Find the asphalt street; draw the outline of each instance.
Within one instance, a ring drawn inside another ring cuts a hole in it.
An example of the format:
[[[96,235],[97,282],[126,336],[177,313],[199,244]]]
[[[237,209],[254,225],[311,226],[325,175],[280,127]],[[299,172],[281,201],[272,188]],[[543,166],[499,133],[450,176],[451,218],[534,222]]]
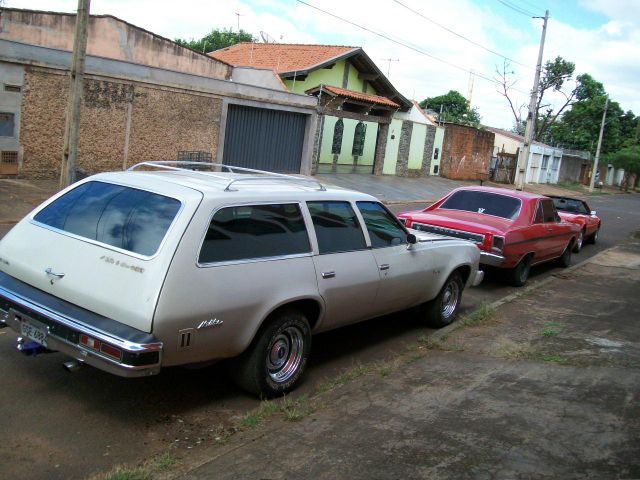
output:
[[[259,403],[240,391],[225,377],[223,364],[198,370],[168,369],[156,377],[132,380],[115,377],[88,367],[71,375],[60,366],[67,358],[57,353],[31,358],[24,357],[15,351],[15,333],[0,329],[0,376],[2,380],[0,426],[0,478],[67,479],[84,478],[93,472],[107,470],[116,464],[133,463],[170,449],[183,454],[200,449],[212,442]],[[321,383],[354,365],[392,357],[429,331],[410,317],[409,312],[404,312],[315,336],[312,354],[305,380],[295,395],[313,393]],[[591,198],[590,203],[602,219],[603,225],[597,245],[586,245],[581,253],[574,256],[573,263],[580,262],[602,250],[625,241],[640,227],[640,195],[604,195]],[[490,275],[481,286],[464,293],[463,312],[511,293],[513,289],[501,283],[497,275]],[[551,266],[532,269],[531,282],[539,281],[561,270]],[[419,204],[393,204],[392,209],[396,212],[417,209]]]

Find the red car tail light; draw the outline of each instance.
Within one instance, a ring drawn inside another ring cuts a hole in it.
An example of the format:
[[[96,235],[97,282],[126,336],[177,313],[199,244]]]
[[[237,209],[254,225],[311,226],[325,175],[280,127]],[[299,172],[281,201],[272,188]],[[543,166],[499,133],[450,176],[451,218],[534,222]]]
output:
[[[116,360],[121,361],[122,357],[122,351],[119,349],[109,344],[100,341],[84,334],[80,334],[79,343],[93,350],[98,351]]]
[[[493,236],[492,241],[492,245],[491,249],[495,251],[502,252],[504,248],[504,244],[505,240],[504,237],[500,236]]]

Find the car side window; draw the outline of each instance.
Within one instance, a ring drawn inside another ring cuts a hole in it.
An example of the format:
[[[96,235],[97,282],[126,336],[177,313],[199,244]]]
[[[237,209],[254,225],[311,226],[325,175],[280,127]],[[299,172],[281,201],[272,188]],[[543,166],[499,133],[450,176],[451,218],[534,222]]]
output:
[[[377,202],[357,202],[357,206],[361,213],[370,236],[371,242],[373,248],[380,248],[398,245],[405,243],[407,235],[405,231],[401,228],[398,222],[382,205]]]
[[[253,259],[308,253],[311,251],[308,235],[299,204],[264,204],[262,205],[247,205],[222,208],[215,213],[208,228],[198,259],[201,264],[207,263]]]
[[[349,202],[335,201],[314,201],[306,203],[310,212],[319,246],[319,253],[324,254],[366,249],[364,234],[356,216]]]
[[[542,208],[544,221],[546,223],[552,223],[558,221],[558,216],[552,200],[545,200],[547,199],[541,201]]]

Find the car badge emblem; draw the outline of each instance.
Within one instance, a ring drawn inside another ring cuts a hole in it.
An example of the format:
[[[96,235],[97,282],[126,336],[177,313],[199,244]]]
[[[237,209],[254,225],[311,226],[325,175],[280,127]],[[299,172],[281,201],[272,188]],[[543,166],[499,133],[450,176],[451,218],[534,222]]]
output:
[[[201,329],[218,326],[223,324],[223,321],[216,318],[212,318],[214,319],[205,320],[200,323],[196,328],[197,330]]]

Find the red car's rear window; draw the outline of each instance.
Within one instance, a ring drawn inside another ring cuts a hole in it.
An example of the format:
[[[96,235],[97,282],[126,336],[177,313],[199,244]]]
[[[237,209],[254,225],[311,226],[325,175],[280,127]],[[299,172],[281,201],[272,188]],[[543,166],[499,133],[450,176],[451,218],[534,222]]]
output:
[[[519,199],[505,195],[472,190],[462,190],[454,193],[441,204],[439,208],[446,209],[466,211],[499,217],[511,220],[515,219],[518,215],[521,207],[521,202]]]

